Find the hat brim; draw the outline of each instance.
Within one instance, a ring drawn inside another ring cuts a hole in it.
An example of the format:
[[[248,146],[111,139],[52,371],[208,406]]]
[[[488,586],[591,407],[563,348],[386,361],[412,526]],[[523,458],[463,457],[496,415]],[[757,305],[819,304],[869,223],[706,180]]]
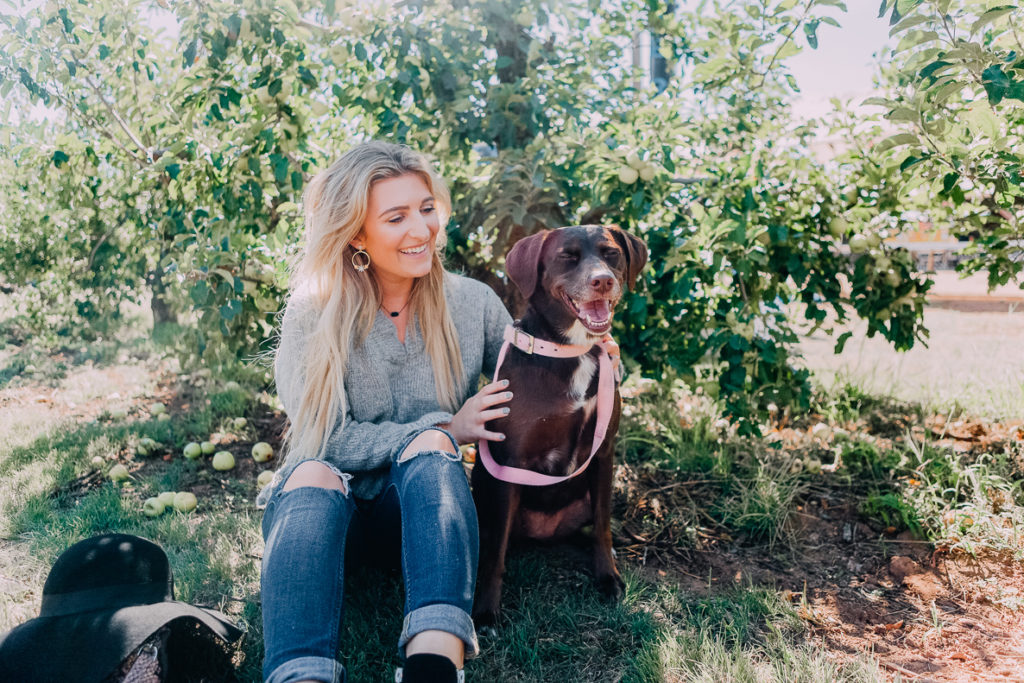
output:
[[[195,619],[226,644],[235,642],[244,633],[222,613],[216,610],[199,608],[179,601],[165,602],[125,607],[115,610],[100,610],[63,616],[36,618],[15,628],[0,638],[0,681],[99,681],[111,673],[121,661],[161,627],[178,619]]]

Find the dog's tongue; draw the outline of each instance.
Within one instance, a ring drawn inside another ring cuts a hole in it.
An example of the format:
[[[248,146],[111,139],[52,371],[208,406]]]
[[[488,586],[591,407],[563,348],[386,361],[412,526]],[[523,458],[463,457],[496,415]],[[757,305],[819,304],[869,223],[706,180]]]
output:
[[[594,323],[602,323],[607,322],[610,317],[610,312],[609,302],[605,299],[597,299],[583,303],[581,310],[586,316],[589,322]]]

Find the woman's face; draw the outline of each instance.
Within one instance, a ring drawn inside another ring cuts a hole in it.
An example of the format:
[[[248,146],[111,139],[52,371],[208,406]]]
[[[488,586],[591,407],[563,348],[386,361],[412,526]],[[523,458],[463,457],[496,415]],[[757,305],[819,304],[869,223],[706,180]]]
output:
[[[434,198],[424,180],[417,174],[408,174],[377,181],[371,187],[366,218],[362,230],[351,244],[357,249],[362,248],[369,254],[371,261],[370,270],[382,287],[404,288],[410,286],[413,279],[425,276],[430,272],[435,248],[435,239],[440,226]]]

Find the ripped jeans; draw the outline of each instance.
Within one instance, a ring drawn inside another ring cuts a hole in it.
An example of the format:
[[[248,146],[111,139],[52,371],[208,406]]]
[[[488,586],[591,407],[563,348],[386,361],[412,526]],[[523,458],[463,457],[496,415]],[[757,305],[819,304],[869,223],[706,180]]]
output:
[[[265,652],[263,680],[274,683],[313,679],[332,683],[345,680],[344,668],[337,659],[342,616],[346,544],[357,561],[383,539],[400,546],[405,593],[404,622],[398,645],[400,653],[414,635],[427,630],[440,630],[458,636],[465,644],[467,658],[479,652],[470,613],[478,563],[478,529],[475,509],[460,457],[443,451],[426,451],[392,464],[386,488],[373,500],[357,500],[347,491],[310,487],[299,487],[284,492],[282,481],[270,497],[261,525],[266,545],[263,558],[261,583]]]

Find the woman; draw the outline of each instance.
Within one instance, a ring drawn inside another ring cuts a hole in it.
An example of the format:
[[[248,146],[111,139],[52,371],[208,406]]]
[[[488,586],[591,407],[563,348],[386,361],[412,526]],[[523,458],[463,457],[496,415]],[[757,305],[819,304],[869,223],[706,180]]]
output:
[[[509,316],[499,298],[484,284],[446,272],[441,260],[450,205],[448,190],[423,158],[406,147],[374,141],[353,148],[312,180],[305,193],[306,245],[296,267],[274,366],[279,396],[290,419],[285,463],[259,498],[267,504],[262,526],[266,544],[261,577],[265,648],[264,679],[273,683],[342,680],[345,671],[337,659],[346,548],[356,561],[377,560],[400,548],[405,590],[405,618],[398,645],[405,665],[395,679],[406,682],[463,680],[462,661],[478,652],[470,611],[477,569],[478,539],[476,515],[458,449],[458,444],[504,437],[484,428],[486,422],[508,413],[506,383],[492,383],[474,393],[482,368],[493,368]]]

